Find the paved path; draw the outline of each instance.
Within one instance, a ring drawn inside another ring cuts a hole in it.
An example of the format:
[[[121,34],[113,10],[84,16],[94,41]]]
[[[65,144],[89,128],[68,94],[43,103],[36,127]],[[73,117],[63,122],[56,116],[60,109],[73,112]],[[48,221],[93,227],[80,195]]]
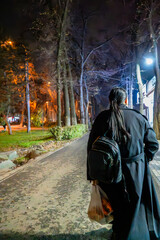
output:
[[[1,205],[0,239],[14,240],[18,239],[21,240],[25,239],[29,240],[33,239],[76,240],[102,240],[107,239],[111,232],[109,225],[102,226],[96,223],[91,223],[87,216],[87,210],[90,198],[90,183],[86,181],[86,172],[85,168],[86,162],[86,146],[88,135],[85,135],[81,140],[76,141],[46,158],[32,163],[25,167],[22,171],[0,183],[0,207]]]
[[[0,182],[0,239],[13,240],[46,240],[44,239],[53,240],[108,240],[111,233],[110,225],[102,226],[96,223],[91,223],[87,216],[87,210],[90,198],[90,185],[86,180],[86,146],[88,135],[85,135],[83,138],[76,141],[62,149],[45,158],[33,161],[26,165],[17,173],[4,181]],[[160,157],[159,152],[154,161],[150,163],[154,174],[159,173],[160,167],[159,161]],[[160,181],[156,186],[158,193],[160,188]],[[159,175],[154,177],[156,181],[160,180]]]
[[[156,154],[153,161],[150,162],[150,168],[152,172],[152,174],[155,184],[159,200],[160,198],[160,148],[159,150]]]

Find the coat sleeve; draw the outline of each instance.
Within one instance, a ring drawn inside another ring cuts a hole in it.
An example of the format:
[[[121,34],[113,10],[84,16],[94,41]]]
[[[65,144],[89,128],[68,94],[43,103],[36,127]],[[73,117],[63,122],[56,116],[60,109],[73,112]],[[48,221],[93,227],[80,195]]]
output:
[[[156,138],[156,135],[153,129],[150,125],[148,121],[146,121],[145,127],[144,144],[145,144],[144,149],[145,154],[149,162],[150,161],[153,159],[153,158],[155,154],[158,150],[159,148],[159,144]]]
[[[87,146],[87,180],[93,180],[89,175],[88,157],[89,152],[92,147],[93,142],[95,141],[98,136],[100,136],[101,133],[102,135],[101,130],[101,119],[102,114],[99,114],[95,120],[90,133]]]

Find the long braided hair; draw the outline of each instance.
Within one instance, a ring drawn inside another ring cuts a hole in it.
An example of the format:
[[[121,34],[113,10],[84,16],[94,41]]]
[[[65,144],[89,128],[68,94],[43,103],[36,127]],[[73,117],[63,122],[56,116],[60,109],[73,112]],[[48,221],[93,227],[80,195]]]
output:
[[[130,136],[130,134],[126,131],[123,114],[122,110],[120,108],[120,104],[124,103],[127,96],[126,90],[122,88],[118,87],[112,89],[109,95],[110,105],[110,116],[108,120],[108,126],[113,138],[117,141],[118,144],[125,143]]]

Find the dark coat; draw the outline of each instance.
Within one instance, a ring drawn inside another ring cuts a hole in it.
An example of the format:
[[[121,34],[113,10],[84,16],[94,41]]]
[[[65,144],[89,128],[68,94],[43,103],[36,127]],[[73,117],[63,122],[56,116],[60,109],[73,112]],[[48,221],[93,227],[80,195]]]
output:
[[[122,182],[108,185],[103,183],[99,183],[103,190],[107,193],[113,207],[115,216],[114,217],[113,229],[117,234],[117,240],[160,240],[160,209],[157,196],[155,191],[149,167],[149,163],[153,158],[159,147],[154,130],[150,126],[146,118],[137,111],[128,108],[124,105],[119,106],[123,111],[126,130],[130,133],[131,137],[126,144],[120,147],[122,158],[130,158],[144,152],[145,154],[140,157],[137,161],[129,162],[122,159],[122,169],[125,179],[130,199],[129,203],[124,199],[124,195]],[[107,129],[107,119],[109,116],[109,109],[99,114],[94,123],[89,138],[87,151],[91,149],[92,144],[98,136],[103,135]],[[88,173],[88,163],[87,166],[87,179],[92,180]]]

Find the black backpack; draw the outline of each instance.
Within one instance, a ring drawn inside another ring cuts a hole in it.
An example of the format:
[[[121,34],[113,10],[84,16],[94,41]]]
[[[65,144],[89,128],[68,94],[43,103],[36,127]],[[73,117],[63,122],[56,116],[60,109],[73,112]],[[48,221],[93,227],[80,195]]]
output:
[[[99,180],[99,181],[110,184],[111,183],[116,183],[121,182],[122,178],[121,155],[119,147],[116,141],[112,138],[107,137],[105,132],[105,134],[104,135],[97,138],[92,145],[92,147],[90,151],[89,152],[88,156],[89,176],[93,179]]]

